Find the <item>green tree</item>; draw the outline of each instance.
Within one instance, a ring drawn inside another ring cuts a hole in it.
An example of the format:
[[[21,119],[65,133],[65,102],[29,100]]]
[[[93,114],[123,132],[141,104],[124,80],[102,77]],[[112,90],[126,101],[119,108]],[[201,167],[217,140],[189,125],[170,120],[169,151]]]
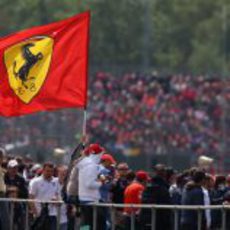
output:
[[[90,50],[91,64],[111,66],[109,65],[117,65],[125,67],[130,66],[141,66],[147,60],[151,66],[159,70],[178,71],[191,71],[195,73],[204,72],[219,72],[223,70],[223,64],[225,60],[229,67],[230,44],[228,40],[230,36],[230,22],[229,18],[230,14],[230,3],[224,0],[211,0],[207,1],[199,0],[119,0],[115,1],[101,0],[7,0],[1,0],[0,4],[1,36],[23,29],[51,22],[65,18],[86,10],[91,10],[92,15],[91,26],[91,46]],[[226,10],[225,18],[223,13],[224,5]],[[222,25],[226,25],[225,31]]]

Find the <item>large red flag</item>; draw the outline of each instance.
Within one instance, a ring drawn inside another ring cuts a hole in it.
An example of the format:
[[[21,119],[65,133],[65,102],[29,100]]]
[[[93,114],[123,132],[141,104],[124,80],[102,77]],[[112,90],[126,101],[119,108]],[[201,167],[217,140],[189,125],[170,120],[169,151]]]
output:
[[[55,23],[33,28],[10,35],[0,40],[0,115],[7,116],[16,116],[41,111],[52,110],[62,108],[85,107],[87,102],[87,80],[88,58],[89,36],[89,28],[90,14],[87,12]]]

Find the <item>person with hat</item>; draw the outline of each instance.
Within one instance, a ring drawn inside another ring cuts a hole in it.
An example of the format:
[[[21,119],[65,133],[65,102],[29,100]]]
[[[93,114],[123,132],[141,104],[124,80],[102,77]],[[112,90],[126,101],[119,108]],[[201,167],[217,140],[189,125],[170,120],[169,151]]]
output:
[[[116,162],[112,155],[106,153],[102,155],[100,161],[99,178],[105,179],[103,184],[100,188],[100,202],[106,203],[110,203],[111,201],[111,193],[110,193],[112,185],[112,182],[114,178],[115,171],[114,169]],[[111,220],[110,215],[109,208],[104,208],[100,211],[105,215],[106,223],[106,229],[110,229],[111,224]]]
[[[19,166],[18,162],[14,159],[13,159],[9,161],[7,165],[7,172],[6,172],[4,180],[5,180],[6,188],[13,186],[17,187],[18,189],[18,197],[21,198],[28,198],[28,191],[25,179],[20,175],[19,176],[18,170],[18,166]]]
[[[111,202],[110,189],[111,191],[112,181],[114,177],[114,167],[116,163],[116,162],[112,155],[108,154],[103,154],[100,160],[101,160],[99,172],[99,177],[105,180],[104,184],[100,187],[100,196],[101,201],[106,203]]]
[[[28,191],[26,182],[24,178],[19,174],[18,169],[19,164],[18,164],[17,160],[13,159],[12,159],[8,162],[7,166],[7,170],[4,178],[6,186],[6,192],[8,195],[7,197],[13,193],[13,196],[19,198],[25,199],[28,198]],[[15,216],[14,221],[14,225],[19,226],[23,229],[24,227],[24,223],[23,221],[25,213],[25,205],[22,203],[17,203],[17,205],[14,205],[14,212]],[[12,189],[13,187],[13,191],[12,193]]]
[[[133,182],[125,189],[124,196],[124,204],[141,204],[142,202],[141,203],[142,194],[149,179],[149,177],[148,173],[142,170],[140,170],[136,172],[136,176]],[[126,226],[129,230],[131,222],[131,215],[133,215],[134,214],[136,218],[136,225],[138,225],[137,218],[139,216],[140,208],[125,207],[124,210],[124,214],[126,217]]]
[[[90,144],[85,150],[88,156],[83,158],[82,160],[78,162],[75,166],[78,170],[78,192],[80,204],[82,205],[81,211],[83,216],[83,225],[86,226],[86,225],[93,229],[93,212],[92,207],[88,206],[88,204],[100,201],[100,193],[99,189],[105,182],[105,178],[99,176],[100,171],[99,170],[99,165],[101,157],[105,151],[103,147],[96,143],[94,144]],[[105,229],[105,220],[103,216],[100,212],[100,210],[98,207],[97,224],[97,229]]]

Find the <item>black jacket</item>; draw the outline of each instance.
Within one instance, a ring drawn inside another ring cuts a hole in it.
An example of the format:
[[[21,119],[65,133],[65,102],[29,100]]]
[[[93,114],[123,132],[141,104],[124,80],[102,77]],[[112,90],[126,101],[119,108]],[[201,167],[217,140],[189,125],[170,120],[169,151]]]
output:
[[[112,185],[111,189],[112,197],[112,202],[115,203],[120,204],[124,203],[124,192],[126,188],[128,185],[128,180],[125,178],[120,178],[113,184]]]
[[[185,187],[185,188],[182,195],[182,205],[204,205],[204,195],[201,186],[197,185],[193,182],[189,182]],[[195,229],[198,229],[198,211],[194,210],[182,210],[181,215],[181,223],[183,227],[189,230]],[[202,228],[200,229],[205,230],[206,228],[206,222],[205,213],[206,212],[202,211]]]
[[[151,183],[147,185],[143,193],[142,198],[142,203],[145,204],[161,204],[170,205],[171,203],[170,196],[168,188],[168,184],[165,181],[165,180],[160,177],[153,177]],[[171,211],[169,210],[160,210],[156,211],[156,230],[170,230],[172,225],[171,224]],[[140,216],[140,220],[142,224],[143,229],[151,229],[151,210],[149,209],[142,209],[141,212]]]
[[[19,175],[16,175],[15,178],[11,179],[8,174],[7,172],[5,175],[5,184],[8,186],[13,186],[17,187],[19,192],[18,195],[19,198],[28,198],[28,190],[26,182],[24,178]]]

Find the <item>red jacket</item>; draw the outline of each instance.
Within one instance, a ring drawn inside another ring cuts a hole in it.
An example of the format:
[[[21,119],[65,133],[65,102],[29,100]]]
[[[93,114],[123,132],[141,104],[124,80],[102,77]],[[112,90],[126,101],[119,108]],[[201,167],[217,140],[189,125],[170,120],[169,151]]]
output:
[[[145,188],[142,184],[136,181],[135,181],[129,185],[125,190],[124,195],[124,204],[141,204],[141,202],[142,194]],[[124,207],[124,212],[128,214],[131,214],[133,212],[137,213],[139,210],[139,208],[132,208],[126,207],[125,209]]]

